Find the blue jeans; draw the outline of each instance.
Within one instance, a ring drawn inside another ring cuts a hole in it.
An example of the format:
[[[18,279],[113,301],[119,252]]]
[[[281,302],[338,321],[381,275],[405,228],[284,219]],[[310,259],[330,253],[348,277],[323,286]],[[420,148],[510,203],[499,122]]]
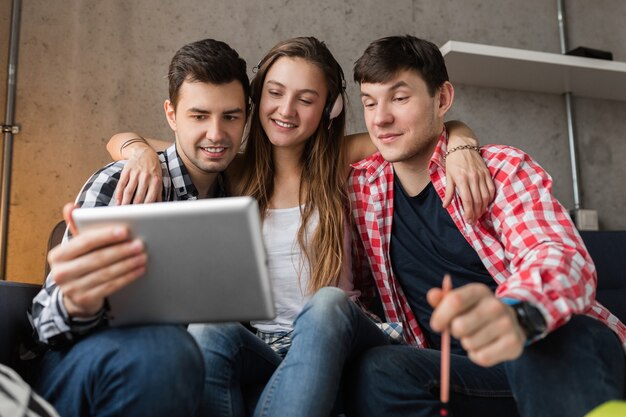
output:
[[[35,384],[36,391],[53,405],[62,417],[81,416],[193,416],[197,409],[202,389],[204,370],[201,354],[195,342],[182,326],[164,326],[153,326],[109,328],[100,330],[66,348],[46,352],[38,366]]]
[[[465,356],[455,355],[451,356],[450,405],[452,416],[523,416],[528,417],[559,416],[580,417],[603,402],[622,397],[624,392],[625,366],[624,352],[615,334],[597,320],[584,316],[575,316],[568,323],[545,338],[527,347],[520,358],[487,369],[474,364]],[[350,370],[351,386],[348,397],[351,414],[362,416],[439,416],[439,405],[440,351],[403,346],[375,347],[363,354]]]
[[[203,354],[206,370],[203,396],[199,414],[203,416],[222,417],[239,417],[251,414],[261,391],[282,360],[268,345],[239,323],[227,324],[191,324],[188,330],[196,340]]]
[[[255,410],[255,416],[329,416],[337,399],[344,369],[344,364],[372,346],[389,344],[387,337],[339,288],[326,287],[319,290],[306,305],[295,321],[291,348],[265,388]]]

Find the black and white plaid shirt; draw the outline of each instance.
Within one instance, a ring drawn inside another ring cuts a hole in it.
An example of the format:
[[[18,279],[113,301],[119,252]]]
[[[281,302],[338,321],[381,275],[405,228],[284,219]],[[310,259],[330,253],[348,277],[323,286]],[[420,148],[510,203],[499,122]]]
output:
[[[70,318],[62,301],[62,292],[56,285],[50,273],[46,279],[44,287],[34,299],[31,314],[31,321],[41,342],[54,344],[70,340],[77,336],[85,334],[102,324],[104,317],[104,309],[93,317],[83,318]],[[175,144],[159,154],[163,176],[163,201],[198,200],[198,193],[186,169],[176,151]],[[76,201],[80,207],[94,207],[115,205],[113,195],[126,161],[119,161],[110,164],[93,174],[83,187]],[[225,187],[223,178],[221,174],[218,178],[218,188],[215,196],[221,197],[225,195]],[[69,233],[66,229],[63,243],[69,239]]]

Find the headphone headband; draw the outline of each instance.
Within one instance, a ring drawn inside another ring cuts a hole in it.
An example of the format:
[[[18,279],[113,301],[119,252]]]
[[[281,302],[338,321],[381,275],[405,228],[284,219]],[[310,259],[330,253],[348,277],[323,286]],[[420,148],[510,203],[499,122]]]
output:
[[[334,101],[329,102],[324,111],[324,115],[328,120],[332,120],[339,116],[342,111],[344,106],[343,95],[346,89],[346,84],[341,67],[337,63],[337,72],[339,77],[340,83],[340,90],[337,96]]]

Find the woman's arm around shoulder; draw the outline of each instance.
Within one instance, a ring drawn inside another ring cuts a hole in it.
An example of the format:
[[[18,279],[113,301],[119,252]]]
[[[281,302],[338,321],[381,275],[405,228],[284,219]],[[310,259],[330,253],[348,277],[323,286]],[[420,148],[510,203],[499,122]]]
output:
[[[479,152],[452,151],[446,161],[446,192],[443,204],[446,208],[452,200],[456,187],[464,207],[464,217],[468,223],[473,224],[487,209],[494,196],[495,188],[489,171]],[[368,133],[358,133],[346,136],[344,141],[345,153],[348,164],[352,164],[361,160],[377,151]],[[449,138],[447,150],[468,145],[477,148],[479,143],[473,131],[465,123],[458,121],[450,121],[445,123]],[[350,165],[347,165],[346,177],[350,171]],[[471,148],[464,148],[463,150],[471,150]]]
[[[129,204],[147,203],[161,201],[162,185],[162,174],[160,161],[156,152],[165,150],[172,144],[164,140],[145,138],[135,132],[127,132],[114,135],[107,144],[107,149],[113,160],[128,160],[122,172],[113,197],[118,205]]]

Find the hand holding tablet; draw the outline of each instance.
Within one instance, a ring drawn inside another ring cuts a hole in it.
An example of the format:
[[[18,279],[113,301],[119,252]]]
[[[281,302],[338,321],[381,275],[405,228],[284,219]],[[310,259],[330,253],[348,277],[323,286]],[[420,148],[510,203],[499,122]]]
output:
[[[236,321],[272,318],[274,313],[257,201],[249,197],[227,198],[79,209],[72,212],[80,236],[90,230],[122,226],[128,228],[132,236],[142,241],[148,258],[144,275],[108,296],[108,317],[110,325]]]

